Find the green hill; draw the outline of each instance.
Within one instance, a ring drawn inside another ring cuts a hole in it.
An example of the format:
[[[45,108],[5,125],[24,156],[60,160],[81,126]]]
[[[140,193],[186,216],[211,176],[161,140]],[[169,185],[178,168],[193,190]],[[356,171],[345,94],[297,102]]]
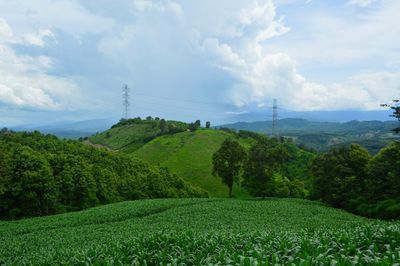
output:
[[[151,164],[168,168],[172,173],[181,177],[190,183],[207,191],[211,197],[227,197],[227,188],[219,178],[212,176],[212,156],[217,151],[224,140],[229,137],[234,138],[240,142],[245,148],[249,148],[260,135],[255,133],[242,131],[238,133],[228,130],[221,130],[200,128],[196,130],[189,130],[193,124],[187,124],[182,122],[172,121],[164,121],[164,126],[161,125],[163,120],[157,119],[142,120],[137,118],[136,119],[122,120],[107,131],[97,134],[89,138],[90,143],[97,146],[105,146],[110,149],[124,152],[132,155]],[[288,149],[291,155],[291,159],[285,168],[284,174],[292,180],[298,178],[308,185],[309,178],[308,167],[310,162],[314,155],[310,153],[298,148],[293,144],[287,143]],[[235,184],[233,190],[234,196],[243,198],[249,195],[239,184]]]
[[[106,205],[79,212],[0,223],[0,265],[217,265],[394,265],[400,261],[400,222],[393,223],[370,220],[355,216],[340,210],[326,207],[318,203],[302,200],[276,199],[258,200],[198,199],[163,199],[159,200],[143,200]]]
[[[186,131],[190,125],[183,122],[173,121],[163,121],[165,122],[164,126],[160,125],[163,123],[161,119],[153,119],[143,120],[139,118],[133,118],[135,119],[122,120],[104,132],[98,133],[88,138],[91,143],[97,145],[101,145],[113,150],[131,152],[141,147],[146,143],[160,135],[169,134]]]
[[[165,121],[165,125],[161,126],[162,120],[158,119],[152,119],[144,120],[136,118],[135,119],[123,120],[108,130],[91,136],[88,140],[92,145],[106,147],[110,149],[132,154],[135,156],[152,164],[168,168],[171,172],[200,187],[208,191],[210,196],[217,197],[227,197],[227,188],[219,179],[211,175],[212,161],[212,155],[220,146],[223,141],[229,137],[235,137],[245,146],[249,146],[252,141],[251,139],[238,138],[231,132],[226,132],[221,130],[203,129],[192,131],[189,130],[190,124],[174,121]],[[247,192],[237,184],[234,189],[235,196],[240,197],[247,197]]]
[[[227,187],[221,182],[219,178],[212,176],[212,155],[217,151],[224,140],[229,137],[236,137],[231,133],[220,130],[205,129],[201,129],[194,132],[184,132],[171,135],[167,135],[156,138],[134,152],[135,156],[153,164],[158,164],[169,169],[173,173],[183,178],[192,184],[196,185],[208,191],[210,196],[215,197],[227,197]],[[236,197],[243,197],[247,196],[246,191],[236,184],[233,190]],[[250,139],[236,138],[244,147],[249,147],[254,140]]]

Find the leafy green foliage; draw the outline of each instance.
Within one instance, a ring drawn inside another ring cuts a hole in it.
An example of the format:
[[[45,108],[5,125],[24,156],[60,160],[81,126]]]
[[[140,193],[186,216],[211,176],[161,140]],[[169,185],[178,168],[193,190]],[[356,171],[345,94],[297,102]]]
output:
[[[269,139],[265,137],[259,137],[257,142],[250,148],[245,166],[243,186],[247,189],[251,195],[259,197],[273,196],[282,197],[294,197],[305,198],[308,193],[305,187],[305,183],[311,178],[307,168],[312,158],[312,154],[299,149],[290,141],[279,143],[274,139]]]
[[[207,196],[205,192],[188,184],[165,169],[149,165],[131,157],[121,154],[112,153],[104,149],[97,149],[72,140],[60,140],[51,135],[43,135],[38,132],[26,133],[16,133],[4,130],[0,134],[0,218],[17,218],[31,216],[38,216],[69,211],[79,210],[99,205],[128,199]]]
[[[276,140],[268,139],[264,139],[264,140],[256,142],[250,149],[244,169],[244,187],[247,188],[251,195],[260,197],[273,196],[275,188],[274,187],[274,174],[281,171],[283,163],[288,159],[288,153],[284,146],[277,143]]]
[[[400,143],[396,142],[381,150],[374,158],[370,156],[367,151],[358,145],[333,149],[327,153],[317,157],[313,163],[312,170],[315,178],[313,196],[335,207],[340,207],[365,216],[387,219],[395,219],[400,217]]]
[[[372,221],[313,202],[301,200],[280,200],[276,199],[260,200],[177,199],[160,199],[118,203],[94,208],[80,212],[0,223],[0,264],[5,265],[31,264],[36,265],[214,265],[369,265],[395,265],[400,259],[400,223],[393,222]]]
[[[230,138],[228,138],[222,143],[220,148],[213,154],[213,175],[221,177],[222,182],[228,186],[229,194],[228,192],[229,197],[232,197],[232,190],[234,182],[239,182],[239,179],[244,162],[246,158],[246,152],[244,148],[240,144],[240,143]]]

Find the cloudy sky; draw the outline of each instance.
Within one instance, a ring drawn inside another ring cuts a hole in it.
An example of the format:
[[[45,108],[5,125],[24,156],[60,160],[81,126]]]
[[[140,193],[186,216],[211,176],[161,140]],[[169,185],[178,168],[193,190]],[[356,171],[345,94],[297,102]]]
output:
[[[199,118],[203,120],[221,121],[230,114],[269,108],[273,98],[277,98],[281,108],[294,111],[345,110],[380,110],[379,104],[400,96],[400,0],[162,0],[16,0],[10,1],[0,0],[0,124],[13,125],[27,123],[42,123],[60,120],[80,120],[102,118],[117,118],[121,116],[121,88],[125,82],[131,89],[131,116],[151,115],[188,121]]]

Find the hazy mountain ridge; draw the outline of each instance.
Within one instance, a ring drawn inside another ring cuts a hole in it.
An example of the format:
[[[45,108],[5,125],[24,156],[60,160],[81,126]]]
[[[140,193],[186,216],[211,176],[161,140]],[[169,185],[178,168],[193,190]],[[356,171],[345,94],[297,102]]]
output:
[[[109,128],[115,121],[112,119],[97,119],[95,120],[73,121],[61,121],[56,123],[41,125],[34,125],[28,124],[11,127],[9,128],[15,131],[32,131],[36,130],[48,134],[52,134],[62,138],[69,138],[76,139],[82,137],[86,137],[91,135],[97,132],[103,131]]]
[[[280,135],[293,138],[297,143],[302,144],[314,149],[322,151],[327,150],[329,147],[351,143],[358,143],[364,145],[370,152],[375,153],[390,142],[394,140],[400,139],[400,137],[395,135],[392,130],[399,124],[395,121],[351,121],[342,123],[336,122],[319,122],[296,118],[278,119],[278,131]],[[240,122],[218,126],[239,130],[247,130],[262,133],[269,135],[272,131],[272,121],[259,121],[257,122]]]

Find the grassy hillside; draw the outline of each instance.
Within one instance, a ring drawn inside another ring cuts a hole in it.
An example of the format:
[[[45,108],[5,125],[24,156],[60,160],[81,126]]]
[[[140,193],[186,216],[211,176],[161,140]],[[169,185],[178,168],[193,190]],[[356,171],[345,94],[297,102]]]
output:
[[[173,173],[184,179],[190,183],[207,191],[211,197],[227,197],[227,187],[221,182],[219,178],[212,176],[212,156],[219,148],[224,140],[229,137],[235,138],[246,148],[250,147],[260,135],[249,132],[242,132],[238,134],[226,130],[204,129],[198,129],[194,131],[188,131],[190,125],[181,122],[171,121],[165,121],[165,127],[162,131],[161,120],[147,120],[132,119],[123,121],[104,132],[92,136],[89,140],[92,144],[97,146],[102,145],[111,149],[124,152],[153,164],[168,168]],[[288,144],[291,156],[290,162],[288,163],[284,173],[291,181],[295,178],[302,179],[306,185],[308,185],[309,171],[308,165],[314,155],[301,149],[292,144]],[[233,189],[234,197],[247,197],[248,193],[240,185],[235,184]]]
[[[204,265],[208,264],[233,265],[264,265],[268,264],[299,265],[364,265],[369,264],[392,265],[400,261],[400,223],[389,223],[364,219],[339,210],[326,207],[318,203],[302,200],[277,199],[257,200],[198,199],[167,199],[163,200],[143,200],[113,204],[73,213],[9,222],[0,222],[0,265],[32,264],[37,265],[150,265],[169,264]]]
[[[137,157],[153,164],[160,164],[161,166],[168,167],[171,172],[208,191],[210,196],[215,197],[227,197],[227,187],[221,182],[219,178],[212,176],[212,156],[218,149],[224,140],[229,137],[235,137],[232,133],[226,132],[219,130],[201,129],[194,132],[184,132],[171,135],[167,135],[159,137],[151,141],[133,153]],[[246,190],[236,185],[233,190],[236,197],[242,197],[247,196]],[[237,138],[243,146],[248,147],[252,144],[252,139],[247,139]]]
[[[184,131],[188,128],[188,124],[176,121],[165,121],[165,131],[160,128],[161,120],[141,120],[137,119],[121,120],[120,122],[104,132],[98,133],[88,138],[91,143],[104,146],[114,150],[129,152],[135,151],[146,143],[160,135],[183,131]]]

